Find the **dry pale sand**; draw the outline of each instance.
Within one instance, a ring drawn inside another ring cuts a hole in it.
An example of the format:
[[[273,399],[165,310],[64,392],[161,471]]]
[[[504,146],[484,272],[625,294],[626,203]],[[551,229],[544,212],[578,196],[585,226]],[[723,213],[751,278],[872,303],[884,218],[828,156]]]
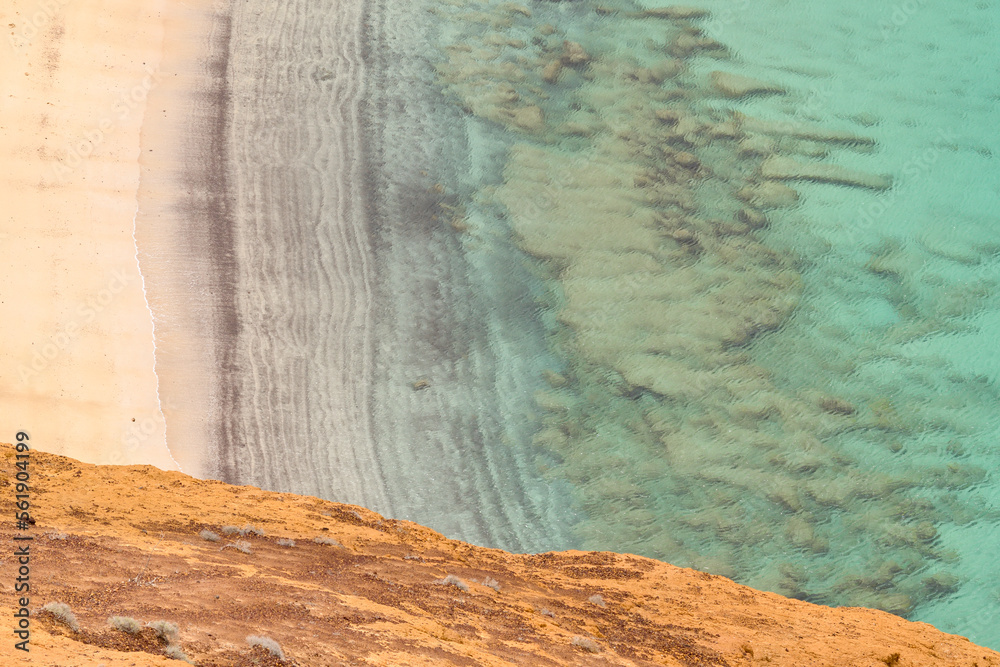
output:
[[[147,463],[168,469],[179,468],[165,444],[165,427],[157,395],[152,323],[136,258],[132,229],[137,207],[139,138],[149,91],[158,86],[165,0],[3,0],[0,19],[6,33],[0,48],[0,200],[0,239],[7,265],[0,295],[0,432],[28,431],[34,447],[99,463]]]

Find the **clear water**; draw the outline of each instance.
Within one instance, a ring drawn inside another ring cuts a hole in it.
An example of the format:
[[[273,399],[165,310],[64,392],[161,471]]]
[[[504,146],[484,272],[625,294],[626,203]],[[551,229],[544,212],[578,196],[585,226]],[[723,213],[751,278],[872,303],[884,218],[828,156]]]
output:
[[[214,319],[203,337],[223,361],[184,365],[188,350],[160,354],[173,373],[213,387],[201,420],[217,474],[228,481],[352,502],[480,544],[524,551],[581,548],[635,553],[724,575],[755,587],[824,604],[875,606],[1000,649],[1000,478],[1000,350],[1000,138],[999,5],[940,0],[793,2],[786,0],[702,0],[707,17],[648,12],[639,0],[365,0],[252,0],[232,7],[224,148],[205,158],[211,177],[181,210],[199,210],[226,188],[225,235],[205,246],[205,280],[192,271],[186,308]],[[190,306],[222,294],[213,308]]]
[[[804,2],[703,0],[710,17],[684,20],[638,15],[645,2],[533,2],[528,13],[504,2],[432,3],[447,37],[431,55],[449,100],[467,110],[471,155],[466,172],[462,245],[482,276],[498,277],[497,255],[535,276],[533,326],[545,329],[544,372],[533,415],[506,415],[535,432],[504,444],[535,455],[539,474],[552,485],[568,486],[583,518],[572,525],[573,545],[642,554],[730,576],[743,583],[824,604],[876,606],[1000,648],[1000,574],[994,554],[1000,550],[1000,351],[1000,138],[999,4],[949,0]],[[889,189],[834,184],[821,177],[786,181],[798,198],[778,205],[789,193],[760,175],[774,154],[809,165],[839,165],[849,181],[861,173],[891,176]],[[716,70],[774,83],[786,92],[727,98],[710,83]],[[588,55],[575,63],[563,40],[578,42]],[[500,355],[518,356],[516,344]]]

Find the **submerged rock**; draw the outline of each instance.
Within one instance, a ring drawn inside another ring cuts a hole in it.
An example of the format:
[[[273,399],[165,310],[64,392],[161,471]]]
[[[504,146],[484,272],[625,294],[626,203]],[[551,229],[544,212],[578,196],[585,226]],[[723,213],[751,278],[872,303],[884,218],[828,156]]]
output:
[[[772,208],[779,208],[794,205],[800,199],[798,194],[794,189],[775,181],[765,181],[760,183],[743,187],[735,193],[738,198],[759,208],[765,209]]]
[[[708,135],[714,139],[736,139],[740,136],[740,132],[734,123],[728,122],[723,122],[712,125],[708,129]]]
[[[542,79],[547,83],[556,84],[563,69],[563,63],[559,60],[551,60],[543,69],[541,75]]]
[[[630,75],[635,79],[644,84],[652,83],[657,84],[663,83],[666,79],[675,77],[682,69],[682,65],[677,59],[668,59],[650,67],[639,67]]]
[[[563,50],[561,58],[562,63],[570,66],[574,66],[588,63],[592,58],[583,47],[579,43],[567,40],[563,41]]]
[[[656,119],[665,124],[672,126],[678,123],[682,116],[680,112],[670,109],[656,109],[654,112]]]
[[[545,118],[542,109],[536,105],[532,105],[509,110],[505,113],[511,124],[520,129],[530,132],[537,132],[543,129],[545,125]]]
[[[550,369],[546,369],[542,371],[542,377],[551,387],[556,389],[565,387],[569,384],[569,380],[563,375]]]
[[[704,18],[710,15],[708,11],[700,8],[688,6],[675,5],[665,7],[655,8],[651,8],[635,14],[640,17],[651,18],[663,18],[675,20]]]
[[[682,151],[675,154],[673,157],[675,164],[686,169],[694,170],[699,168],[700,162],[697,157],[688,152]]]
[[[526,6],[513,3],[505,3],[498,8],[511,14],[520,14],[526,17],[531,17],[532,13]]]
[[[954,592],[959,588],[961,581],[958,577],[953,574],[946,572],[940,572],[936,574],[925,578],[923,582],[929,593],[933,596],[940,596],[949,594]]]
[[[891,187],[893,181],[888,176],[868,173],[830,164],[802,163],[790,158],[779,156],[771,156],[764,161],[761,166],[761,175],[766,178],[782,180],[805,180],[881,190],[885,190]]]
[[[589,137],[599,131],[601,127],[600,122],[568,121],[558,126],[556,130],[559,134],[575,136]]]
[[[846,416],[853,415],[856,411],[855,406],[848,401],[843,399],[831,396],[825,396],[820,398],[819,405],[824,411],[834,414]]]
[[[758,155],[760,156],[773,154],[777,147],[777,143],[773,138],[759,134],[748,134],[738,143],[738,150],[742,156],[749,156]]]
[[[685,31],[679,34],[671,43],[666,50],[673,56],[679,58],[684,58],[700,51],[706,51],[721,54],[725,53],[726,49],[722,44],[713,39],[698,34]]]
[[[757,229],[765,227],[768,223],[767,217],[760,211],[751,207],[744,207],[738,212],[737,217],[740,221],[744,223],[753,229]]]
[[[789,121],[771,121],[735,114],[735,118],[745,132],[754,132],[782,137],[790,137],[820,142],[865,145],[875,145],[874,139],[847,131],[830,129],[825,127],[797,122]]]
[[[749,77],[724,72],[716,70],[710,73],[711,82],[719,92],[730,98],[738,98],[751,95],[766,94],[783,94],[787,92],[780,86]]]

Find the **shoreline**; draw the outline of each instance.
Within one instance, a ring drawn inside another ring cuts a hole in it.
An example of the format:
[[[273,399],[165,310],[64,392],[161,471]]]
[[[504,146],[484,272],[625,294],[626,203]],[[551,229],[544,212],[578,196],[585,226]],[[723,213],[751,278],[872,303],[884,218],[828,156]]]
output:
[[[432,64],[418,57],[426,25],[402,27],[407,10],[354,2],[328,8],[292,3],[274,15],[239,5],[207,22],[188,14],[195,27],[168,26],[168,33],[184,37],[165,54],[166,83],[155,91],[150,103],[157,111],[143,129],[143,189],[140,243],[157,321],[158,365],[170,440],[185,467],[196,465],[200,476],[361,504],[389,515],[417,519],[465,539],[522,550],[545,550],[563,529],[566,499],[539,479],[531,454],[519,429],[506,427],[496,415],[513,407],[529,418],[542,372],[500,359],[492,345],[524,341],[525,329],[493,312],[491,299],[530,303],[524,285],[484,297],[473,286],[490,280],[481,267],[474,277],[462,234],[437,222],[438,207],[449,199],[434,187],[437,178],[451,191],[464,187],[452,164],[467,139],[449,136],[456,115],[434,90]],[[210,59],[195,72],[178,70],[194,47],[210,43]],[[185,91],[192,91],[179,115],[167,104]],[[412,384],[426,374],[431,391],[415,391]],[[390,65],[402,59],[416,63],[400,69]]]
[[[235,313],[231,305],[233,262],[231,253],[233,224],[228,206],[225,166],[228,98],[226,71],[230,24],[225,0],[195,9],[175,3],[166,13],[162,84],[150,94],[151,113],[142,129],[140,211],[137,221],[138,245],[156,324],[157,370],[169,442],[187,472],[202,477],[214,473],[205,443],[211,442],[221,421],[220,397],[225,392],[219,368],[236,331]]]
[[[5,430],[27,430],[39,448],[97,463],[148,463],[168,470],[179,468],[166,445],[155,374],[151,315],[145,299],[133,232],[139,174],[136,159],[147,94],[156,87],[163,28],[157,17],[163,1],[85,0],[42,7],[34,3],[12,0],[2,14],[12,33],[0,48],[7,52],[0,64],[6,95],[0,108],[3,125],[18,129],[0,138],[4,159],[0,192],[11,205],[2,238],[8,256],[9,276],[0,313],[7,324],[0,335],[0,378],[5,394]]]

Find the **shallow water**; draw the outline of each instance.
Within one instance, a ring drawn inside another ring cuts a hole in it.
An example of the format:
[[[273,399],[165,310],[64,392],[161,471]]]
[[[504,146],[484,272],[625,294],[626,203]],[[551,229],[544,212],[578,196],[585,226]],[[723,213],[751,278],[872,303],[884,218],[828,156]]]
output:
[[[229,175],[239,250],[238,334],[228,341],[228,419],[214,446],[230,479],[356,503],[478,543],[524,551],[576,548],[627,551],[730,576],[746,584],[825,604],[875,606],[1000,648],[996,550],[1000,548],[997,434],[1000,430],[1000,301],[996,287],[1000,250],[997,33],[1000,11],[992,5],[924,1],[885,8],[860,0],[816,3],[704,1],[710,17],[646,16],[635,2],[369,2],[361,15],[365,44],[355,52],[324,32],[302,4],[246,6],[237,17],[229,76],[258,83],[233,97]],[[713,71],[752,77],[775,89],[737,96],[733,81]],[[282,77],[267,78],[262,43],[280,55]],[[364,128],[358,140],[344,123]]]
[[[731,46],[750,72],[806,93],[806,104],[763,98],[745,106],[749,112],[772,118],[806,116],[825,125],[862,132],[878,140],[878,150],[868,155],[832,155],[840,164],[893,174],[894,188],[871,199],[861,191],[818,185],[800,188],[804,198],[794,217],[768,229],[767,241],[800,255],[805,286],[803,302],[783,328],[754,351],[783,387],[815,386],[824,359],[853,359],[854,367],[825,373],[822,381],[858,404],[891,405],[902,422],[892,435],[855,433],[837,443],[838,448],[857,451],[858,460],[875,469],[890,469],[904,456],[926,470],[938,466],[978,466],[989,473],[982,483],[955,489],[913,489],[906,495],[932,503],[939,512],[935,545],[941,555],[925,559],[917,577],[948,569],[959,579],[954,594],[925,588],[910,616],[995,647],[1000,641],[995,619],[1000,601],[995,564],[988,555],[997,549],[996,510],[1000,500],[996,444],[1000,420],[997,387],[1000,376],[996,342],[1000,336],[997,287],[1000,241],[1000,142],[992,129],[1000,118],[997,94],[1000,70],[995,44],[1000,22],[1000,8],[991,3],[919,2],[883,4],[850,1],[793,6],[775,1],[725,12],[729,3],[704,2],[718,19],[705,23],[711,34]],[[887,457],[869,445],[888,440],[901,450]]]
[[[1000,240],[996,122],[997,61],[992,49],[999,13],[993,6],[923,3],[917,11],[849,1],[823,4],[705,3],[714,15],[688,21],[636,15],[631,3],[602,3],[617,13],[598,12],[588,3],[536,3],[529,18],[500,3],[452,7],[441,14],[471,27],[448,48],[441,79],[473,114],[510,129],[503,185],[481,189],[480,198],[501,201],[516,244],[537,261],[548,289],[540,319],[548,324],[550,346],[562,362],[551,387],[535,396],[545,423],[533,443],[558,457],[548,478],[570,481],[587,518],[574,527],[585,548],[631,551],[725,574],[751,585],[818,602],[882,607],[995,646],[1000,640],[992,623],[1000,601],[989,553],[997,547],[997,379],[997,269]],[[799,194],[784,204],[753,197],[774,155],[849,169],[832,178],[876,187],[857,187],[815,178],[786,180]],[[727,97],[709,82],[715,70],[752,77],[783,88],[784,93]],[[562,40],[578,41],[589,58],[572,66]],[[561,58],[565,65],[555,82],[544,67]],[[891,189],[858,172],[891,177]]]

